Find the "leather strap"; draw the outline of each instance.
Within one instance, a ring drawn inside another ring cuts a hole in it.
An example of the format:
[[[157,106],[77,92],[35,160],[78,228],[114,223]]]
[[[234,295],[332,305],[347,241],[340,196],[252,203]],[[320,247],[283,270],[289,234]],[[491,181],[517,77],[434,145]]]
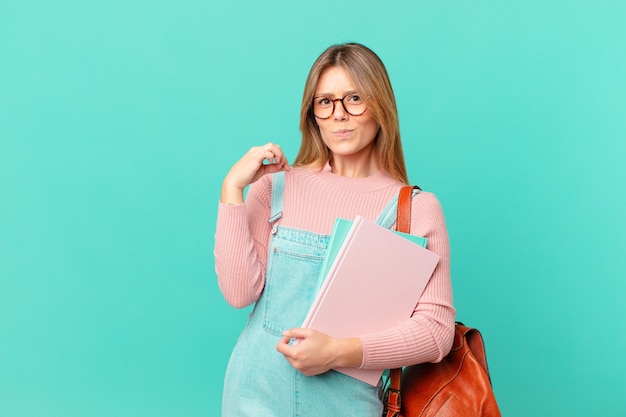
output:
[[[397,368],[395,369],[391,369],[389,377],[390,379],[389,386],[387,389],[387,402],[386,407],[387,413],[385,417],[401,417],[401,401],[400,388],[402,372],[402,368]]]
[[[410,233],[411,215],[411,207],[413,192],[415,188],[420,189],[416,186],[403,186],[399,193],[398,200],[396,226],[396,231]],[[390,379],[389,386],[387,390],[387,417],[400,417],[401,403],[400,390],[401,384],[402,368],[390,369]]]
[[[406,233],[410,233],[411,211],[411,203],[412,199],[413,189],[420,189],[416,186],[403,186],[399,193],[397,211],[396,230],[402,232]]]

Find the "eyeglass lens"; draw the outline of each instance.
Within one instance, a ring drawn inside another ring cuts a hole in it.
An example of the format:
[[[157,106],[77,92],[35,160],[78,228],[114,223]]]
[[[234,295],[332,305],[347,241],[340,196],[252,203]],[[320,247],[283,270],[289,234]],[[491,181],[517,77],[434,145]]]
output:
[[[351,115],[356,116],[363,114],[367,107],[360,95],[356,94],[350,94],[340,99],[334,99],[324,96],[315,97],[313,105],[314,115],[322,120],[330,117],[334,113],[336,102],[341,102],[345,111]]]

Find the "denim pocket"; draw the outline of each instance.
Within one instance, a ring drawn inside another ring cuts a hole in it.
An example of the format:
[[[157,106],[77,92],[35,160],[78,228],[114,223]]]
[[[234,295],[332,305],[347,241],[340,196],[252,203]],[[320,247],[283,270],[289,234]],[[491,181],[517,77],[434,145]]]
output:
[[[273,246],[270,252],[268,262],[268,273],[266,280],[264,292],[264,328],[267,332],[281,337],[283,331],[292,328],[301,326],[315,296],[318,276],[321,270],[323,257],[306,247],[291,243],[288,247]]]

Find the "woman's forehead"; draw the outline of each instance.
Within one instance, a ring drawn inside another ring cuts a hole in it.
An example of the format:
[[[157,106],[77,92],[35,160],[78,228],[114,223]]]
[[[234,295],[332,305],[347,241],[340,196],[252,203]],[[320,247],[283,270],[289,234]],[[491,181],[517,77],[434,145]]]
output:
[[[355,91],[355,84],[344,68],[338,66],[334,66],[328,68],[322,72],[318,80],[315,91],[316,95],[321,94],[325,94],[344,95]]]

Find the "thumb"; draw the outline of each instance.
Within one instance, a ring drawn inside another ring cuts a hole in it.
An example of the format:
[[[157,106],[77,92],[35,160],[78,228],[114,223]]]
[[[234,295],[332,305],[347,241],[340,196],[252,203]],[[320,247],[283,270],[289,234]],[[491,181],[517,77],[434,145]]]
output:
[[[299,328],[291,328],[293,329],[286,330],[282,333],[285,337],[301,339],[308,337],[311,335],[311,329]]]

